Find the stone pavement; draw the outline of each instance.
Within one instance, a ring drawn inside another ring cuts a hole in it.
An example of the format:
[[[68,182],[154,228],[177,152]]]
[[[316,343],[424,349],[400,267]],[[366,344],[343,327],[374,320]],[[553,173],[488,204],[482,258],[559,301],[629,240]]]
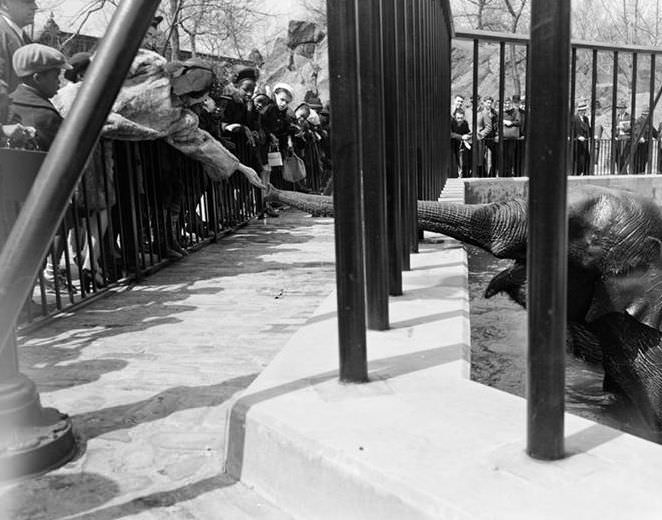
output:
[[[42,520],[61,519],[112,520],[121,518],[150,519],[283,519],[288,517],[245,486],[230,479],[222,471],[227,404],[233,395],[246,388],[334,287],[333,219],[313,218],[294,210],[285,210],[278,219],[259,220],[144,280],[141,284],[99,300],[70,316],[64,317],[24,338],[19,349],[22,370],[38,384],[44,406],[53,406],[71,415],[80,441],[80,452],[70,464],[43,476],[0,488],[0,519]]]

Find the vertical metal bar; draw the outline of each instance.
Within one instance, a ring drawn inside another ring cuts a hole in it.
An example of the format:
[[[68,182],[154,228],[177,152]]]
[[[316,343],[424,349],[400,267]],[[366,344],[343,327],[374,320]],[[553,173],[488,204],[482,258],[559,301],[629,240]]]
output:
[[[634,131],[636,108],[637,75],[638,59],[638,53],[634,52],[632,54],[632,83],[631,100],[630,123],[630,142],[628,148],[629,153],[628,158],[629,174],[635,174],[640,172],[635,171],[635,154],[638,143],[634,135]]]
[[[596,116],[595,114],[597,106],[596,100],[597,94],[597,61],[598,53],[597,49],[592,49],[591,81],[590,124],[591,129],[590,144],[590,156],[589,175],[593,175],[594,173],[597,157],[596,156],[597,150],[595,137],[596,135]]]
[[[497,124],[499,125],[498,132],[498,176],[504,177],[504,154],[503,131],[503,107],[505,92],[505,41],[500,41],[499,58],[499,96],[498,119]]]
[[[387,207],[389,278],[389,293],[395,296],[402,295],[402,270],[403,244],[401,224],[401,219],[400,166],[399,128],[400,124],[398,105],[400,77],[397,71],[397,61],[398,47],[396,27],[396,14],[395,3],[399,0],[384,0],[383,7],[383,25],[384,29],[383,40],[384,73],[383,77],[385,140],[385,165],[387,185]]]
[[[612,123],[611,128],[611,151],[610,174],[613,175],[617,168],[619,150],[617,150],[616,139],[617,119],[616,121],[617,113],[616,115],[618,100],[618,51],[614,51],[613,56],[612,87],[612,96],[611,119]]]
[[[407,109],[410,158],[411,164],[409,179],[408,204],[408,231],[410,238],[410,253],[418,253],[418,241],[416,220],[417,182],[421,166],[418,154],[419,134],[419,126],[416,111]],[[416,85],[420,83],[420,75],[417,67],[418,61],[418,50],[416,44],[415,2],[410,0],[407,12],[407,34],[408,50],[407,54],[408,76],[415,84],[410,90],[410,96],[418,96]]]
[[[479,70],[478,66],[479,62],[479,41],[477,38],[473,40],[473,62],[472,85],[472,97],[473,101],[472,120],[472,170],[473,168],[472,176],[477,177],[478,153],[477,126],[477,119],[479,107],[478,100],[478,78]]]
[[[571,64],[570,93],[569,114],[570,112],[569,137],[570,153],[567,154],[568,160],[566,167],[566,174],[570,174],[575,175],[577,172],[577,161],[575,139],[575,131],[573,121],[575,113],[576,97],[576,74],[577,50],[574,46],[571,50]]]
[[[327,11],[329,38],[330,96],[333,109],[331,116],[333,129],[343,129],[335,132],[331,143],[334,168],[334,191],[336,266],[340,363],[340,380],[347,382],[367,382],[367,361],[365,311],[364,262],[361,158],[361,124],[357,115],[361,113],[359,72],[357,66],[357,9],[356,0],[327,0]]]
[[[404,2],[399,1],[395,3],[396,14],[395,18],[396,22],[395,34],[397,41],[397,74],[399,78],[398,87],[397,109],[399,113],[399,166],[400,170],[399,175],[401,203],[400,226],[402,236],[401,265],[403,270],[410,270],[410,236],[408,222],[408,181],[410,168],[407,107],[410,93],[409,80],[406,71],[406,15]]]
[[[564,392],[567,258],[566,199],[567,177],[562,167],[566,164],[568,111],[568,77],[570,53],[570,0],[551,2],[544,0],[533,0],[531,14],[531,85],[535,84],[535,88],[529,88],[531,104],[531,123],[529,127],[529,192],[528,277],[529,283],[527,385],[527,452],[532,458],[548,460],[564,457]]]
[[[367,327],[374,330],[385,330],[389,328],[388,286],[388,258],[386,216],[386,181],[384,173],[384,145],[382,68],[381,0],[363,0],[358,3],[358,22],[360,29],[358,38],[359,50],[361,97],[362,164],[364,187],[364,200],[365,236],[370,240],[370,247],[365,247],[366,263],[370,268],[366,272],[367,310]]]
[[[653,138],[652,132],[654,119],[653,117],[655,108],[654,103],[655,77],[655,54],[651,52],[650,59],[650,70],[649,93],[649,100],[648,104],[650,117],[646,135],[648,145],[646,163],[646,173],[650,174],[652,170],[653,146],[652,138]]]

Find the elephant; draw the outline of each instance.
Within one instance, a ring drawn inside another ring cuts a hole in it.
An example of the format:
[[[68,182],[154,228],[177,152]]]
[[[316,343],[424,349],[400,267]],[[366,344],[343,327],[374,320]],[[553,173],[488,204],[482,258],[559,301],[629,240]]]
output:
[[[592,362],[602,364],[605,374],[604,391],[618,392],[630,399],[654,432],[662,433],[662,291],[662,210],[651,200],[628,191],[585,184],[568,192],[567,348],[569,352]],[[419,230],[437,232],[483,249],[496,257],[514,260],[512,265],[494,276],[485,291],[487,298],[503,292],[522,306],[526,306],[528,204],[525,199],[515,197],[505,201],[483,204],[467,204],[433,201],[417,201],[417,222]],[[267,197],[321,216],[333,216],[333,201],[331,197],[283,191],[269,187]]]

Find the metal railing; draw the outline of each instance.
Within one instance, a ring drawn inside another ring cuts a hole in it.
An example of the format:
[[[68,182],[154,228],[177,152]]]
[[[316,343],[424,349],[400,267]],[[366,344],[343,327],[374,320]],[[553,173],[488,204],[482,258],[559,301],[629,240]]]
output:
[[[201,164],[187,157],[162,141],[134,142],[101,140],[72,197],[29,296],[19,318],[19,324],[24,331],[42,323],[44,318],[58,312],[74,308],[114,286],[137,280],[249,221],[260,213],[260,194],[243,176],[235,175],[226,181],[212,182],[204,172]],[[44,153],[0,150],[3,155],[44,155]],[[36,173],[17,170],[21,178]],[[29,168],[35,168],[29,161],[22,161]],[[241,161],[243,150],[236,150]]]
[[[572,41],[569,84],[570,90],[567,112],[574,115],[579,101],[586,101],[590,134],[585,142],[577,139],[574,124],[570,124],[567,136],[569,147],[567,170],[569,174],[625,174],[654,173],[658,171],[659,146],[655,139],[654,116],[662,91],[662,73],[656,67],[656,56],[662,53],[661,48],[626,45],[617,46],[587,41]],[[462,150],[462,157],[466,159],[464,174],[476,177],[524,175],[522,168],[527,144],[524,130],[515,144],[503,138],[503,125],[499,124],[493,142],[483,141],[477,136],[479,100],[489,95],[495,99],[498,122],[503,120],[503,99],[515,94],[525,100],[524,109],[525,120],[530,120],[529,107],[530,96],[526,84],[539,85],[538,81],[530,82],[529,37],[524,35],[497,33],[486,31],[457,31],[454,36],[454,43],[471,42],[471,53],[465,52],[466,60],[471,62],[471,92],[454,92],[470,98],[471,151]],[[499,72],[492,77],[486,69],[490,59]],[[490,161],[491,168],[479,167]],[[648,116],[642,113],[645,107],[649,108]],[[451,150],[457,158],[457,150]]]
[[[448,156],[438,144],[449,137],[447,110],[450,102],[450,39],[452,30],[449,6],[446,0],[416,0],[409,2],[394,0],[328,0],[329,63],[331,82],[332,129],[331,150],[334,169],[334,189],[340,366],[340,377],[342,381],[359,382],[367,380],[366,345],[366,327],[381,330],[388,328],[388,295],[402,295],[402,270],[410,269],[409,254],[418,250],[416,199],[437,199],[445,182],[449,163]],[[365,236],[369,236],[370,247],[364,247]]]
[[[382,265],[369,261],[369,250],[385,250],[379,224],[387,223],[387,235],[395,238],[388,248],[391,263],[389,293],[401,294],[394,271],[408,267],[409,254],[416,250],[417,236],[412,225],[414,196],[436,199],[451,165],[449,150],[432,144],[450,141],[450,105],[452,28],[449,5],[446,1],[420,0],[404,3],[393,0],[328,0],[332,127],[343,129],[332,136],[332,159],[336,167],[335,209],[340,379],[349,383],[367,381],[366,316],[372,316],[371,309],[389,308],[383,292],[365,289],[388,278]],[[524,157],[517,164],[531,172],[529,187],[529,235],[528,239],[529,323],[527,378],[527,452],[534,458],[549,460],[563,457],[564,383],[567,232],[566,227],[566,198],[570,77],[571,50],[570,41],[570,1],[548,2],[533,0],[531,39],[493,35],[500,45],[499,99],[504,99],[504,49],[507,42],[527,45],[528,88],[530,105]],[[504,172],[503,129],[499,129],[498,171]],[[475,40],[473,75],[477,77],[479,35],[470,35]],[[362,94],[365,89],[377,95],[368,106]],[[379,177],[381,161],[385,164],[386,180]],[[478,84],[474,81],[474,98],[478,97]],[[370,248],[363,247],[369,231]],[[373,281],[366,280],[365,264]],[[389,219],[382,214],[385,203]],[[387,190],[375,189],[374,184]]]

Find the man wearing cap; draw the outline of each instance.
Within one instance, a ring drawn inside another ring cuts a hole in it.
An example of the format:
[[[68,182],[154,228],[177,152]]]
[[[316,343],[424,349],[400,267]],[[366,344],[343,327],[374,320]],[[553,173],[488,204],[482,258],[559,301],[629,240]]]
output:
[[[577,110],[572,119],[573,149],[573,171],[574,175],[588,175],[590,166],[590,153],[589,146],[591,133],[590,122],[586,114],[588,107],[586,101],[580,101],[577,106]]]
[[[35,0],[0,0],[0,124],[6,120],[9,102],[8,95],[18,86],[19,81],[12,67],[12,58],[14,53],[18,48],[32,42],[22,28],[34,23],[34,15],[38,7]]]
[[[641,114],[635,121],[632,133],[634,137],[638,136],[638,140],[635,146],[634,165],[634,173],[639,174],[645,173],[647,165],[648,159],[650,138],[657,139],[658,135],[657,131],[653,126],[652,121],[649,117],[650,112],[648,106],[644,106]]]
[[[57,93],[60,85],[59,76],[62,69],[71,69],[64,55],[55,49],[41,44],[30,44],[19,48],[14,54],[12,60],[15,73],[21,82],[10,95],[10,103],[8,120],[9,124],[18,123],[28,127],[32,127],[36,130],[35,140],[41,151],[49,149],[62,122],[62,118],[57,110],[49,100]]]

